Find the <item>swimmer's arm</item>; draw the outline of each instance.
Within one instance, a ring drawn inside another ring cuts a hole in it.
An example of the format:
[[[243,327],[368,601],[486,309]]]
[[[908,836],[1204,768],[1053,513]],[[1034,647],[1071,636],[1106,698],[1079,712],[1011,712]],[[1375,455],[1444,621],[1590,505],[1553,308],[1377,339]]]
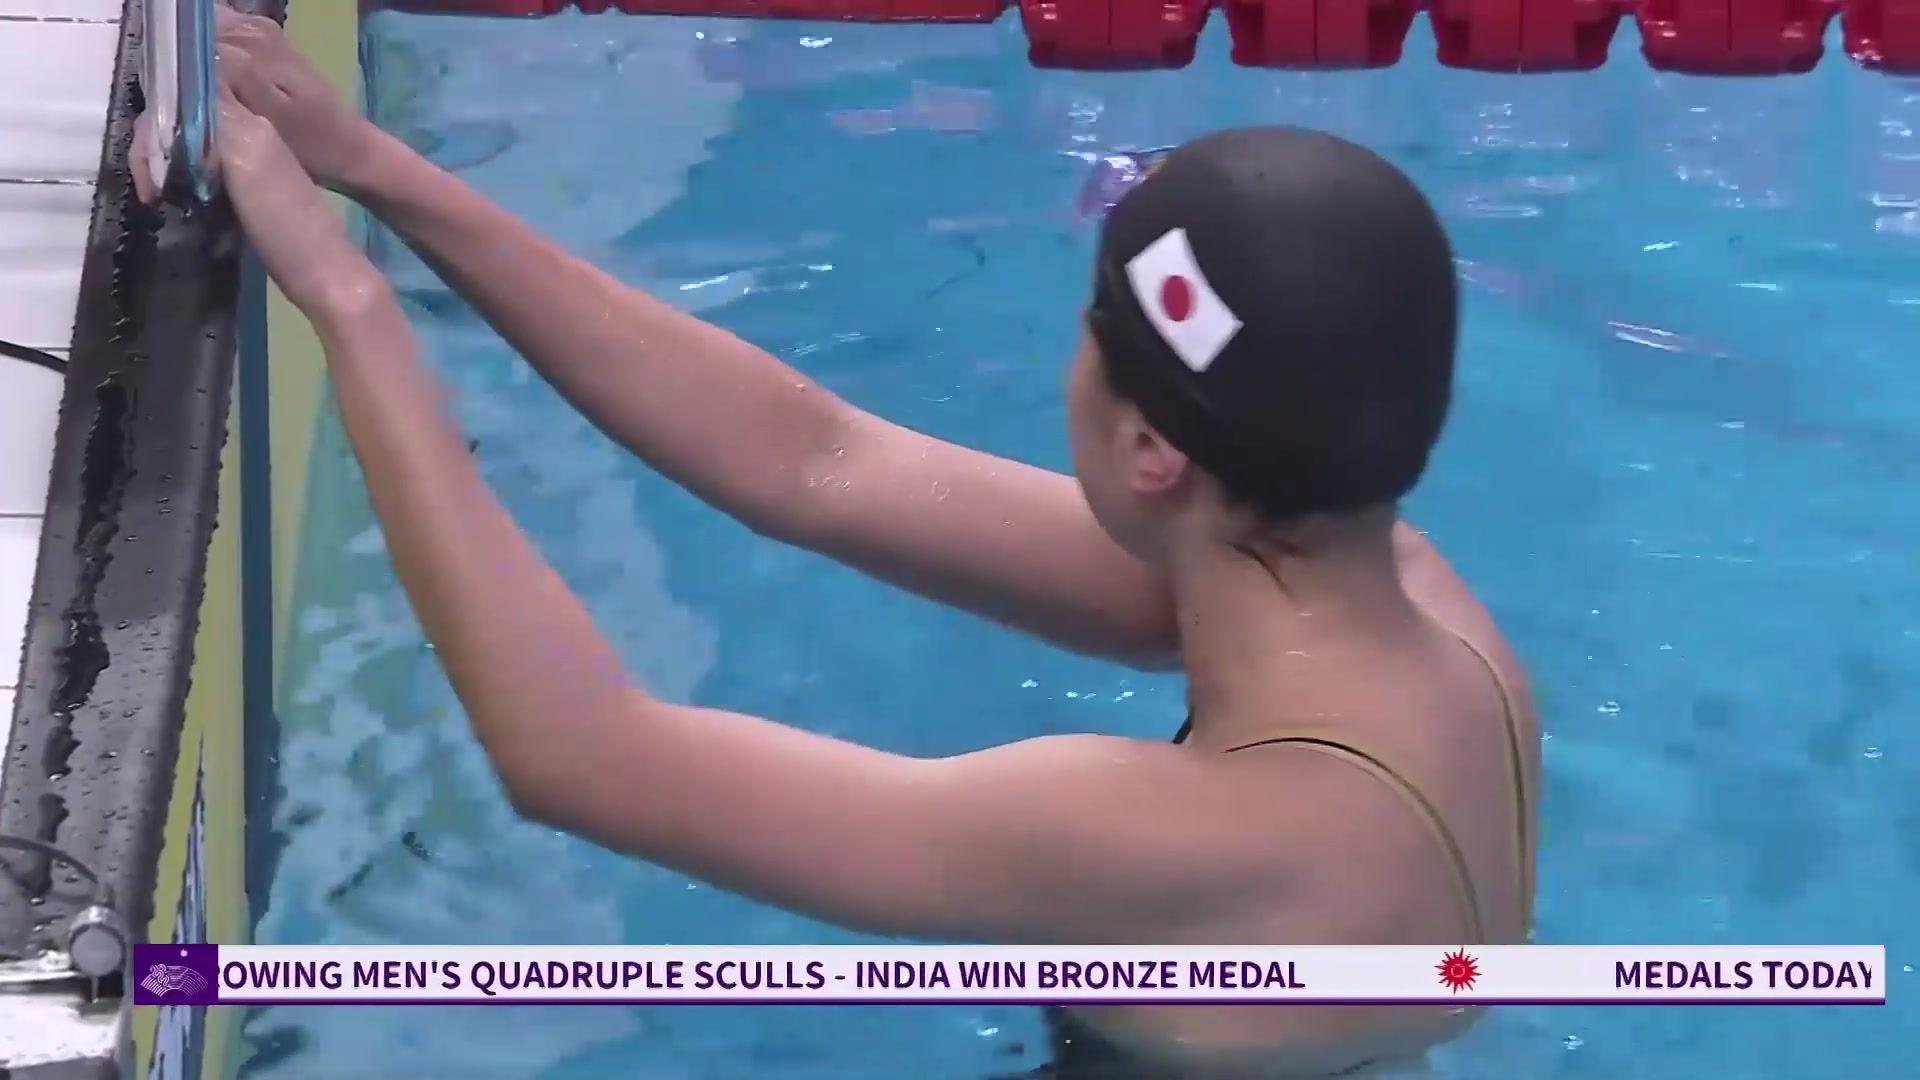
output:
[[[567,398],[603,431],[690,491],[763,535],[820,552],[883,580],[1039,635],[1065,647],[1155,668],[1175,663],[1176,630],[1167,583],[1102,533],[1073,478],[963,448],[896,426],[858,410],[760,348],[644,294],[572,255],[398,141],[371,128],[358,174],[340,185],[401,235]]]
[[[442,404],[402,312],[365,266],[336,274],[323,301],[308,304],[332,374],[339,407],[400,580],[512,802],[526,816],[736,891],[851,928],[911,937],[1027,942],[1126,941],[1151,932],[1175,906],[1191,921],[1206,918],[1207,877],[1227,862],[1194,838],[1228,833],[1245,810],[1174,747],[1100,736],[1057,736],[935,761],[896,756],[742,715],[660,702],[632,686],[618,653],[486,486]]]
[[[1228,859],[1210,840],[1243,831],[1245,809],[1197,774],[1189,757],[1174,747],[1105,736],[1052,736],[945,759],[911,759],[743,715],[667,704],[635,695],[625,715],[610,715],[572,759],[507,782],[521,812],[548,825],[787,910],[861,932],[915,939],[1030,944],[1118,943],[1153,940],[1177,914],[1185,926],[1213,926],[1248,894],[1232,883],[1264,859]]]

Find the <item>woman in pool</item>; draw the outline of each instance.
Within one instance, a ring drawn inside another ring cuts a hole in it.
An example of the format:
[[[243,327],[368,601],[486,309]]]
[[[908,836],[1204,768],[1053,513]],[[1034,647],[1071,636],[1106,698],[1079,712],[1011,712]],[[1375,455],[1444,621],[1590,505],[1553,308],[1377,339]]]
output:
[[[1395,506],[1422,474],[1450,404],[1458,296],[1446,236],[1411,181],[1373,154],[1323,133],[1275,128],[1228,131],[1186,144],[1116,206],[1103,228],[1084,334],[1067,383],[1075,477],[988,457],[864,415],[761,350],[618,282],[565,252],[344,107],[269,22],[232,17],[221,26],[221,152],[228,190],[262,260],[323,340],[341,411],[400,577],[513,803],[529,818],[807,915],[882,935],[1008,943],[1511,943],[1525,940],[1533,892],[1538,739],[1520,668],[1480,604]],[[1192,718],[1169,744],[1087,735],[1041,738],[942,760],[899,757],[745,716],[654,700],[628,679],[613,648],[481,481],[384,278],[346,238],[308,175],[366,205],[417,249],[572,402],[652,466],[758,530],[1062,645],[1187,674]],[[1070,1079],[1359,1076],[1414,1058],[1471,1023],[1463,1009],[1119,1007],[1055,1012],[1056,1060],[1040,1074]]]

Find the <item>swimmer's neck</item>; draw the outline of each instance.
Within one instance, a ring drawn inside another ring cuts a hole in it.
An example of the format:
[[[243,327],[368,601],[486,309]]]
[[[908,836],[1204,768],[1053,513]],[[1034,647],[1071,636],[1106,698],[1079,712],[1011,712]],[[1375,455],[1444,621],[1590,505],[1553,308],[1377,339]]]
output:
[[[1262,540],[1241,543],[1197,542],[1175,545],[1168,561],[1179,621],[1182,653],[1197,736],[1232,741],[1233,732],[1214,730],[1220,720],[1249,711],[1233,707],[1254,694],[1266,700],[1290,679],[1314,679],[1319,666],[1311,662],[1314,648],[1351,642],[1390,640],[1416,633],[1427,624],[1402,585],[1393,537],[1393,513],[1332,524],[1299,544]],[[1297,664],[1280,663],[1290,657],[1304,661]]]

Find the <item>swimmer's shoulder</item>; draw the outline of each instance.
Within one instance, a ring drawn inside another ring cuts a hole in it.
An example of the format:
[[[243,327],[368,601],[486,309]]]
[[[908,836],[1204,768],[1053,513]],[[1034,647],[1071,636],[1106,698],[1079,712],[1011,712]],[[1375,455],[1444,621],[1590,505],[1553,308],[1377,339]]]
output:
[[[1530,703],[1530,693],[1523,662],[1501,631],[1494,617],[1445,557],[1428,534],[1404,520],[1395,525],[1394,544],[1403,586],[1414,601],[1437,621],[1481,651],[1499,669],[1509,691],[1523,702]]]
[[[1424,532],[1404,522],[1396,524],[1395,543],[1403,589],[1437,622],[1472,646],[1498,672],[1512,731],[1520,742],[1528,816],[1538,814],[1537,793],[1540,789],[1539,715],[1524,663],[1499,628],[1494,617]]]

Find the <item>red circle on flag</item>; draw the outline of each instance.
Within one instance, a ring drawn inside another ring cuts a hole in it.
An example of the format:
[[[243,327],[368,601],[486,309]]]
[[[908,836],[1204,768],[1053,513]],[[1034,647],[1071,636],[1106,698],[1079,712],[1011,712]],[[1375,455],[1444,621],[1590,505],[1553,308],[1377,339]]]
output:
[[[1194,303],[1194,289],[1187,279],[1179,275],[1170,275],[1163,281],[1160,292],[1160,299],[1164,313],[1172,322],[1183,322],[1193,313]]]

